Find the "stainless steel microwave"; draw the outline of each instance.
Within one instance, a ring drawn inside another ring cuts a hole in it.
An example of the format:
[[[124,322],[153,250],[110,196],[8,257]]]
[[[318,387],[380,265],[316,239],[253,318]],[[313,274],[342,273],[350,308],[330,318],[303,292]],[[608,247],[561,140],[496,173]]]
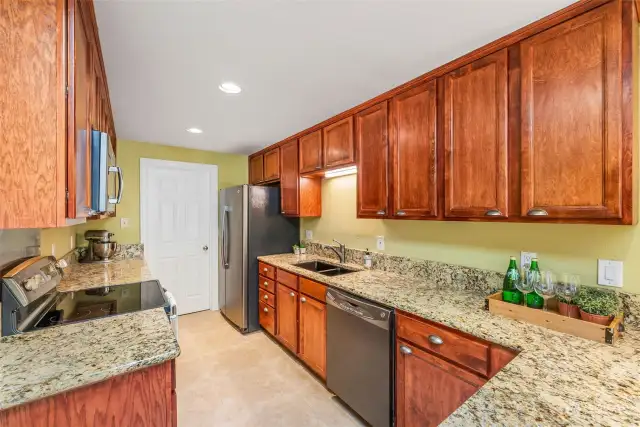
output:
[[[107,213],[115,211],[115,206],[120,203],[122,197],[124,180],[122,170],[116,163],[116,157],[108,134],[97,130],[92,130],[91,147],[91,209],[97,213]]]

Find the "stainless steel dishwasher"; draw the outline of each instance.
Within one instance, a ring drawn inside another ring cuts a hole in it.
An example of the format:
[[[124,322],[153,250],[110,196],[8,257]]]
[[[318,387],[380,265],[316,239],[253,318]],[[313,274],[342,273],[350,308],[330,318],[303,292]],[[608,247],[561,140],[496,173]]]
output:
[[[356,412],[366,421],[374,427],[389,427],[392,422],[393,380],[393,310],[372,303],[341,292],[330,289],[326,291],[327,313],[327,387]]]

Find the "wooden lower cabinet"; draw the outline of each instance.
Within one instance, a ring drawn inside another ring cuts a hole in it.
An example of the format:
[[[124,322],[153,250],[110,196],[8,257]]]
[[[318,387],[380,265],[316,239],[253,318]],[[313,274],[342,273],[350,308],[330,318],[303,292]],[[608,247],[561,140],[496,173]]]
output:
[[[326,304],[315,300],[304,294],[300,296],[299,309],[299,349],[298,356],[313,370],[322,378],[326,380]]]
[[[125,426],[148,427],[177,427],[177,409],[175,389],[175,365],[173,360],[158,365],[114,377],[104,381],[0,412],[0,427],[104,427]]]
[[[397,363],[396,380],[396,427],[410,427],[417,426],[424,427],[437,426],[486,383],[486,379],[481,377],[399,339],[396,345],[396,359]]]
[[[276,337],[279,341],[293,352],[297,354],[298,346],[298,323],[297,319],[298,303],[299,293],[278,282],[276,289],[276,314],[277,318],[276,323]]]
[[[259,322],[262,327],[268,332],[273,335],[275,335],[276,322],[275,318],[275,309],[263,302],[261,300],[259,303]]]

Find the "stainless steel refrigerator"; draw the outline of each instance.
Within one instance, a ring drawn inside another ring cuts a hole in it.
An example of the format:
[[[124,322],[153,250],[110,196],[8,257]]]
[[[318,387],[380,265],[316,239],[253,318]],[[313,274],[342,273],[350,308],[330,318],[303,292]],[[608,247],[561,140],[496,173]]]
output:
[[[281,214],[280,201],[280,188],[243,185],[220,190],[219,199],[219,280],[218,284],[219,294],[219,304],[221,313],[243,333],[259,330],[258,305],[258,265],[257,256],[291,252],[293,245],[299,241],[299,219],[285,217]]]

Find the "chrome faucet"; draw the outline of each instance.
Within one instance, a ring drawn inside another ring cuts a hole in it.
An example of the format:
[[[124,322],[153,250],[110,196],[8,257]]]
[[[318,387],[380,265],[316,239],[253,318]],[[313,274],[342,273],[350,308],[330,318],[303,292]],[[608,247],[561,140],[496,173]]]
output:
[[[339,259],[340,263],[345,263],[346,251],[346,246],[338,241],[334,239],[333,238],[333,242],[337,243],[339,245],[339,249],[337,249],[333,246],[328,246],[328,248],[334,251],[337,255]]]

